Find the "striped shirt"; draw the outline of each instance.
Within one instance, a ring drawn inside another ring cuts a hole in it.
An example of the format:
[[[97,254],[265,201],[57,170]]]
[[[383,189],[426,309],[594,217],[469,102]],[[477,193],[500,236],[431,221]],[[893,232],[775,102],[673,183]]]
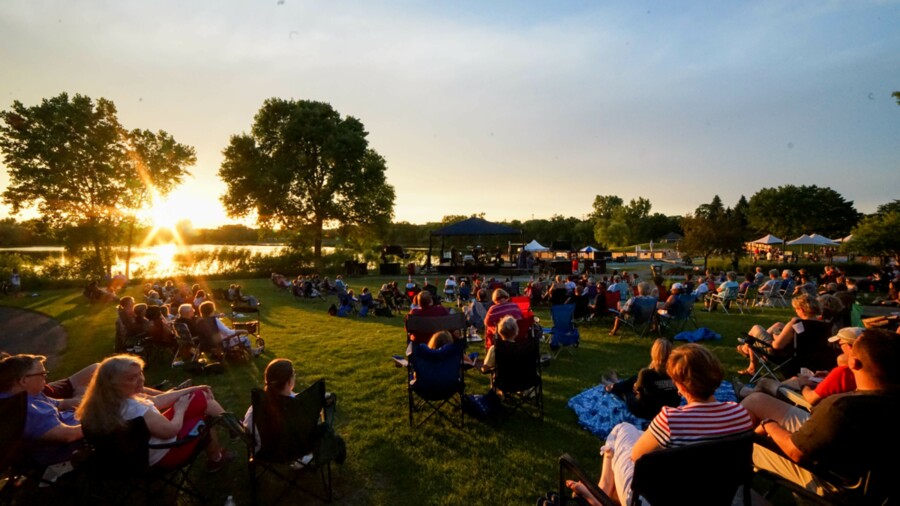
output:
[[[753,425],[748,412],[743,406],[733,402],[714,402],[710,403],[697,403],[675,408],[663,407],[659,414],[651,421],[649,429],[662,448],[681,446],[720,439],[743,433],[753,429]]]

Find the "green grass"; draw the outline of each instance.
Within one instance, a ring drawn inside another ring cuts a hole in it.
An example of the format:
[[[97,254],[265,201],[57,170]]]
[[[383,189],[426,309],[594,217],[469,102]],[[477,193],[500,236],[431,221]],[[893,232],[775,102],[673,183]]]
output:
[[[261,384],[262,371],[273,357],[293,359],[298,372],[298,384],[325,377],[328,390],[339,394],[336,429],[348,443],[348,462],[334,470],[335,504],[530,504],[539,495],[556,488],[557,457],[569,451],[589,469],[599,473],[601,441],[582,429],[566,403],[571,397],[598,383],[603,374],[615,369],[622,377],[649,363],[650,338],[637,339],[625,329],[623,338],[608,336],[611,321],[581,327],[582,344],[573,356],[564,352],[544,370],[545,420],[543,424],[519,414],[496,426],[466,417],[466,428],[458,430],[444,423],[430,421],[415,431],[408,424],[404,371],[393,366],[390,355],[402,353],[406,344],[401,317],[335,318],[325,312],[335,297],[325,302],[302,301],[275,289],[267,279],[234,280],[244,286],[244,292],[261,298],[261,331],[267,343],[265,354],[250,365],[229,365],[226,375],[194,378],[212,385],[217,399],[228,409],[242,416],[249,403],[249,388]],[[0,299],[0,304],[22,306],[57,318],[68,331],[69,341],[53,376],[70,373],[111,353],[116,315],[114,305],[87,305],[79,291],[46,291],[36,298]],[[724,362],[729,377],[747,364],[734,350],[735,338],[756,323],[767,325],[787,318],[790,309],[767,309],[763,315],[713,314],[697,311],[699,323],[723,335],[723,341],[708,344]],[[236,462],[220,474],[208,477],[199,463],[195,472],[211,504],[222,504],[229,494],[241,505],[250,502],[246,467]],[[149,364],[147,371],[148,385],[166,378],[177,383],[188,376],[164,364]],[[467,376],[467,393],[484,393],[488,388],[488,378],[470,371]],[[349,280],[353,288],[378,288],[385,278],[371,277]],[[536,311],[547,325],[550,320],[546,307]],[[245,452],[232,442],[233,447],[243,460]],[[231,281],[216,281],[211,286],[226,286]],[[469,351],[484,351],[478,342]]]

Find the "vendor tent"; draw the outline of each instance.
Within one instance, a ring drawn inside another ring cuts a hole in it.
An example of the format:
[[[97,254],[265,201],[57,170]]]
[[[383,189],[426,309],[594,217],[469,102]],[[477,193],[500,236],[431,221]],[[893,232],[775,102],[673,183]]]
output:
[[[532,240],[531,242],[524,246],[524,250],[530,252],[538,252],[549,251],[549,248],[542,245],[535,240]]]
[[[818,245],[827,246],[835,246],[839,245],[839,242],[830,239],[824,236],[816,234],[811,234],[810,238],[814,239]]]
[[[578,251],[585,253],[592,253],[600,251],[600,250],[589,245]]]
[[[817,245],[821,244],[813,238],[806,234],[804,234],[791,241],[787,241],[787,245],[793,246],[800,245],[800,246],[807,245]]]
[[[767,235],[751,242],[751,244],[761,244],[768,245],[781,244],[785,241],[771,234],[767,234]]]

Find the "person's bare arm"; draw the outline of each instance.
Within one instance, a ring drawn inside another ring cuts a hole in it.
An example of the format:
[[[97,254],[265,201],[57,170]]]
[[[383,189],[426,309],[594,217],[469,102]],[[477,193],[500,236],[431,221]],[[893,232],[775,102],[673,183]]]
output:
[[[788,322],[774,338],[772,343],[772,347],[779,350],[787,348],[793,341],[795,334],[794,325],[800,322],[799,318],[795,317]]]
[[[68,443],[79,440],[83,438],[83,434],[81,425],[71,426],[63,424],[60,424],[44,433],[40,438],[41,441],[64,443]]]
[[[763,420],[756,428],[756,433],[770,437],[773,441],[792,462],[799,463],[803,460],[805,456],[801,450],[795,446],[791,438],[792,433],[784,429],[775,420]]]
[[[152,436],[162,439],[175,438],[182,427],[184,416],[191,399],[194,394],[188,394],[178,399],[173,405],[174,415],[171,421],[157,411],[150,409],[145,413],[144,418],[149,431]]]
[[[632,461],[636,461],[643,455],[662,449],[659,443],[649,430],[643,432],[633,448],[631,457]]]

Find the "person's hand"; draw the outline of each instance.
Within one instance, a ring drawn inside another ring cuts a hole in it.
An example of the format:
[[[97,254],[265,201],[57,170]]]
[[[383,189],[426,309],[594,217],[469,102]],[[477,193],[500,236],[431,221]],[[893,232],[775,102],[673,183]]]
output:
[[[190,403],[193,398],[194,394],[192,392],[187,394],[183,395],[174,403],[173,408],[176,412],[185,412]]]

